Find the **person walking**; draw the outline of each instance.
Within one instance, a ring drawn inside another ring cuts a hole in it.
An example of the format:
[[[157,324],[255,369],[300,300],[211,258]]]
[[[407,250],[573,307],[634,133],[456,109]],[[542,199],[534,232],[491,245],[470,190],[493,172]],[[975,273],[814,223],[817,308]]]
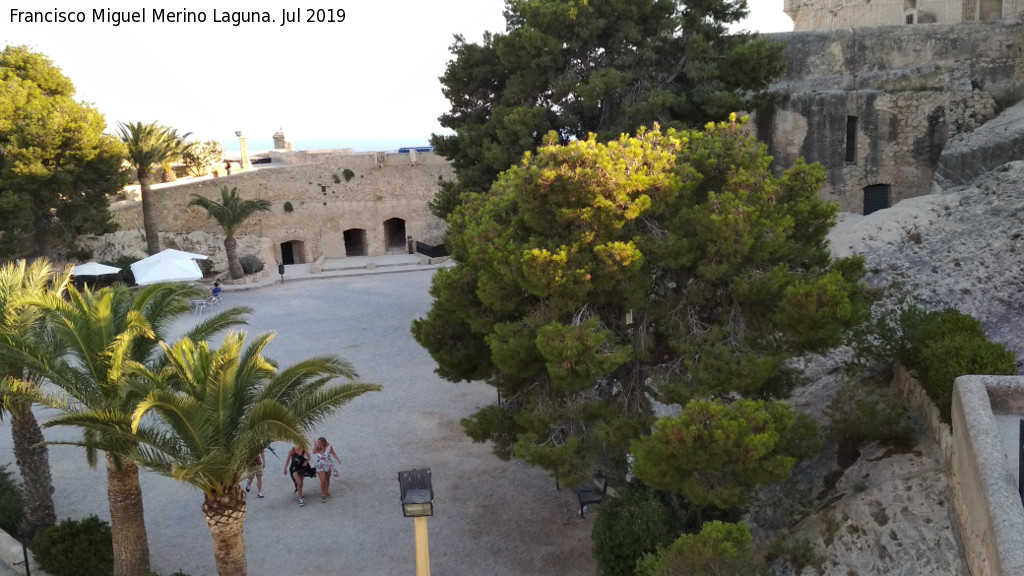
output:
[[[257,483],[257,492],[258,498],[264,498],[262,491],[262,484],[263,472],[266,465],[265,452],[261,451],[259,455],[249,464],[247,471],[247,483],[245,489],[247,493],[250,491],[254,476]]]
[[[335,467],[336,463],[341,463],[337,455],[332,446],[330,446],[325,437],[321,436],[317,440],[314,445],[313,456],[313,463],[320,481],[321,493],[321,502],[326,503],[327,499],[331,497],[330,490],[330,483],[332,475],[336,475],[337,471]]]
[[[310,465],[310,457],[308,451],[298,445],[294,445],[289,451],[285,460],[286,466],[284,473],[291,476],[295,485],[295,490],[298,495],[299,506],[304,506],[303,489],[303,480],[308,477],[311,478],[315,476],[316,472]]]

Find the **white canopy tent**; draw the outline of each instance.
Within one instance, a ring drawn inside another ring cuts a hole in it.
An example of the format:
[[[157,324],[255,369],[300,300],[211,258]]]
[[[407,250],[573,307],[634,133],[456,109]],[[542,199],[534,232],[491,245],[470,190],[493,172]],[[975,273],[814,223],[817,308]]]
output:
[[[121,269],[94,262],[89,262],[77,265],[72,269],[72,274],[76,276],[98,276],[116,274],[121,273]]]
[[[195,259],[207,259],[207,256],[172,249],[168,249],[132,264],[131,268],[137,284],[142,285],[170,282],[192,281],[201,279],[203,275]]]

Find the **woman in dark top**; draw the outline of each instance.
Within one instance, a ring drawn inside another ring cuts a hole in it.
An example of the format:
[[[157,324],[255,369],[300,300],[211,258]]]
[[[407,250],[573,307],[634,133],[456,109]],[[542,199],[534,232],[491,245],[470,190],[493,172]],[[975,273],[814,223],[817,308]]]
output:
[[[290,449],[286,459],[286,466],[285,475],[291,474],[299,500],[299,506],[304,506],[303,489],[303,479],[307,477],[312,477],[316,476],[316,472],[310,465],[310,460],[308,452],[299,446],[295,445]]]

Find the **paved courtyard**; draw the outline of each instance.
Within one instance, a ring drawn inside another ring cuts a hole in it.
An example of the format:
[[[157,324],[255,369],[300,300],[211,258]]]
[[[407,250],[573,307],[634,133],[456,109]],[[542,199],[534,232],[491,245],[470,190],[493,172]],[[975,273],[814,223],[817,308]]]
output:
[[[316,481],[306,487],[306,506],[298,507],[290,479],[283,473],[288,446],[276,443],[268,457],[263,499],[256,499],[255,487],[249,498],[245,532],[249,572],[252,576],[278,576],[299,573],[362,576],[414,574],[413,520],[401,517],[397,471],[430,466],[435,493],[435,516],[429,519],[431,566],[434,576],[535,575],[593,575],[597,568],[590,554],[590,534],[594,513],[581,521],[572,492],[556,492],[554,481],[541,471],[493,457],[488,446],[470,442],[462,432],[458,421],[497,399],[493,389],[479,383],[448,383],[435,376],[433,359],[411,338],[410,322],[430,310],[428,288],[433,269],[287,282],[245,291],[225,289],[224,303],[253,307],[248,334],[274,330],[278,333],[267,354],[283,366],[313,355],[336,353],[353,363],[364,381],[380,383],[385,390],[359,397],[313,433],[326,436],[343,460],[343,471],[331,486],[334,498],[322,505]],[[146,471],[142,482],[153,569],[165,575],[179,569],[196,576],[216,575],[211,540],[201,514],[202,494],[189,487]],[[104,471],[87,469],[83,450],[57,445],[50,450],[58,517],[108,516]],[[0,424],[0,464],[13,462],[9,426]],[[47,439],[78,438],[77,430],[47,430]],[[175,327],[180,332],[201,318],[190,314]]]

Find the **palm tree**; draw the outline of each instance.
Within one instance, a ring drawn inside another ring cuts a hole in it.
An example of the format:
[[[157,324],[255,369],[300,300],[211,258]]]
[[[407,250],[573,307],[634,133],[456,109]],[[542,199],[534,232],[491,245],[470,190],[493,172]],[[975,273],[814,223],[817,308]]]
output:
[[[0,418],[6,413],[10,414],[11,428],[15,458],[22,476],[26,499],[26,513],[21,535],[31,540],[47,527],[54,525],[56,518],[52,494],[52,483],[47,447],[42,444],[44,440],[41,429],[32,410],[32,400],[26,395],[39,388],[41,381],[40,374],[28,372],[20,362],[0,362]],[[0,265],[0,333],[32,339],[42,348],[49,348],[52,354],[59,355],[59,351],[53,349],[47,335],[40,311],[26,303],[29,299],[41,297],[47,290],[62,292],[69,278],[67,270],[55,275],[50,263],[44,259],[39,259],[28,265],[24,260]]]
[[[266,200],[243,200],[238,194],[238,188],[229,189],[226,185],[221,188],[222,199],[220,203],[194,193],[188,206],[198,206],[204,209],[209,217],[217,221],[225,232],[224,244],[227,256],[231,278],[236,279],[241,278],[244,273],[237,254],[237,242],[234,236],[236,232],[251,215],[257,212],[270,210],[272,204]]]
[[[130,123],[118,123],[118,132],[127,149],[128,161],[136,171],[139,182],[142,201],[144,227],[147,241],[147,248],[150,254],[155,254],[161,250],[151,188],[152,180],[152,168],[154,164],[164,164],[182,156],[192,146],[184,140],[192,133],[188,133],[179,136],[176,129],[160,125],[155,122],[147,124]]]
[[[170,346],[162,343],[168,364],[157,372],[136,364],[128,364],[128,370],[144,378],[152,391],[141,401],[132,417],[132,429],[143,442],[134,460],[160,473],[198,488],[204,493],[203,513],[212,536],[218,573],[222,576],[245,576],[247,571],[243,533],[246,501],[240,482],[247,467],[272,441],[284,441],[303,446],[311,428],[343,405],[366,392],[382,389],[379,385],[353,382],[357,375],[349,363],[335,356],[313,357],[278,372],[276,365],[262,354],[275,334],[263,333],[244,349],[245,333],[230,332],[219,349],[212,350],[207,342],[196,343],[187,337]],[[151,420],[142,421],[149,412],[157,413],[165,427],[156,428]],[[329,381],[341,377],[351,381],[345,384],[329,386]]]
[[[124,375],[124,363],[152,362],[155,370],[159,365],[154,353],[167,328],[176,318],[189,311],[189,298],[203,297],[202,291],[179,284],[160,284],[144,287],[135,294],[122,283],[98,291],[67,289],[66,299],[55,293],[47,293],[33,302],[41,311],[54,338],[68,350],[65,355],[54,355],[34,341],[17,335],[0,334],[0,360],[20,363],[32,372],[43,375],[61,390],[62,396],[39,396],[36,400],[63,411],[43,426],[71,425],[83,428],[83,440],[67,443],[85,447],[88,464],[96,466],[98,452],[105,452],[109,503],[114,552],[114,576],[138,576],[149,571],[149,551],[137,465],[123,455],[131,453],[138,442],[131,437],[131,416],[139,402],[149,391]],[[227,328],[244,323],[243,316],[252,310],[240,307],[227,310],[200,323],[189,332],[191,338],[205,339]]]

